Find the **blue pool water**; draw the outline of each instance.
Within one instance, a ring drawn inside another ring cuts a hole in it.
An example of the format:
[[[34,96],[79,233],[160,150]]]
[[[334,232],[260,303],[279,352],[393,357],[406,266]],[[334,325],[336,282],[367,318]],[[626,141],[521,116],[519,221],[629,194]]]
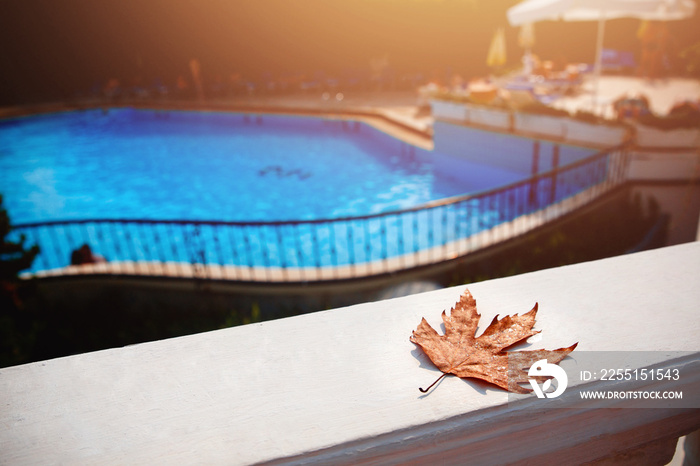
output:
[[[405,208],[450,196],[492,188],[521,179],[526,174],[472,164],[460,166],[458,174],[442,155],[412,147],[367,125],[305,117],[277,116],[254,117],[240,114],[209,112],[166,112],[149,110],[113,109],[105,113],[99,110],[60,113],[0,122],[0,191],[14,223],[64,219],[112,218],[185,219],[237,221],[299,220],[361,215]]]
[[[496,157],[510,157],[515,168],[505,169],[411,146],[364,124],[307,117],[277,116],[253,116],[230,113],[112,109],[69,112],[0,121],[0,192],[14,224],[67,220],[71,221],[20,227],[14,235],[27,234],[28,244],[39,244],[41,252],[30,271],[66,267],[74,250],[86,243],[111,262],[138,261],[273,267],[326,267],[370,262],[430,249],[463,239],[555,202],[605,180],[608,163],[606,157],[535,181],[529,180],[504,190],[423,209],[399,211],[440,199],[502,187],[528,177],[531,170],[532,140],[473,130],[463,149],[493,162]],[[592,151],[562,146],[561,165],[585,158]],[[543,145],[538,171],[546,170],[551,147]],[[367,218],[352,218],[386,212],[394,213]]]

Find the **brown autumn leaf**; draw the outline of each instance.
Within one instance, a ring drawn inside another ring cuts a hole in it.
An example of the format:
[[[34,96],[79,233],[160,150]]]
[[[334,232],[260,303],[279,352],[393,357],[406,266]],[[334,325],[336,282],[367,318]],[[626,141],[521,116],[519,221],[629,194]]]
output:
[[[523,315],[506,316],[499,320],[497,314],[491,323],[479,337],[474,337],[481,315],[477,312],[476,301],[467,289],[451,311],[448,317],[443,310],[442,317],[445,327],[445,334],[441,336],[423,319],[411,336],[410,341],[420,346],[432,361],[443,373],[442,377],[447,374],[453,374],[462,378],[478,378],[515,393],[528,393],[532,391],[519,385],[528,381],[527,371],[531,365],[540,360],[546,359],[548,363],[556,364],[577,347],[577,342],[570,347],[553,350],[516,351],[506,352],[504,350],[540,332],[533,331],[538,305]]]

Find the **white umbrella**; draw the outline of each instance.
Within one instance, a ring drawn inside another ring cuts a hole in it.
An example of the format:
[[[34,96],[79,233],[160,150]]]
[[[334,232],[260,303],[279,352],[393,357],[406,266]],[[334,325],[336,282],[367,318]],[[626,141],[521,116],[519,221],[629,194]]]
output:
[[[507,16],[510,24],[515,26],[530,22],[545,20],[586,21],[633,17],[648,20],[675,20],[687,18],[693,15],[695,7],[693,0],[526,0],[507,10]]]
[[[594,72],[596,80],[596,90],[594,97],[597,93],[597,85],[601,70],[601,60],[605,21],[609,19],[622,18],[637,18],[647,20],[658,20],[663,21],[689,18],[694,14],[695,4],[693,0],[526,0],[507,10],[507,17],[510,24],[514,26],[544,20],[585,21],[598,21],[598,29]]]

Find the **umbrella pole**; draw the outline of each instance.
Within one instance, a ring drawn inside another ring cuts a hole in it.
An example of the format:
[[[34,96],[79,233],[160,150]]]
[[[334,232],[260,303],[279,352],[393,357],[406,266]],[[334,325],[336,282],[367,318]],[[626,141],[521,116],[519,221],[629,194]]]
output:
[[[596,49],[596,55],[594,67],[594,86],[592,98],[592,109],[594,113],[597,109],[600,80],[602,73],[602,52],[605,27],[605,11],[602,9],[598,22]]]

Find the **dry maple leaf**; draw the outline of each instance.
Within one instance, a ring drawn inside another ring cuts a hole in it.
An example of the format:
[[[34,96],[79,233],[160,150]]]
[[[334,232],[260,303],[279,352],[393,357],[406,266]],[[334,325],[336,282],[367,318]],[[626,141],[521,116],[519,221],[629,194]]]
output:
[[[481,379],[515,393],[528,393],[532,391],[519,385],[528,381],[527,369],[538,360],[546,359],[548,363],[555,364],[559,362],[576,347],[577,343],[569,347],[555,350],[516,351],[506,352],[504,350],[540,332],[533,331],[538,305],[523,315],[506,316],[499,321],[497,315],[488,327],[479,337],[475,336],[480,317],[476,307],[476,301],[467,289],[458,302],[451,310],[448,317],[443,310],[442,317],[445,328],[445,334],[441,336],[423,319],[411,336],[410,341],[420,346],[436,366],[442,371],[443,375],[426,389],[419,389],[425,393],[446,374],[453,374],[462,378],[468,377]]]

